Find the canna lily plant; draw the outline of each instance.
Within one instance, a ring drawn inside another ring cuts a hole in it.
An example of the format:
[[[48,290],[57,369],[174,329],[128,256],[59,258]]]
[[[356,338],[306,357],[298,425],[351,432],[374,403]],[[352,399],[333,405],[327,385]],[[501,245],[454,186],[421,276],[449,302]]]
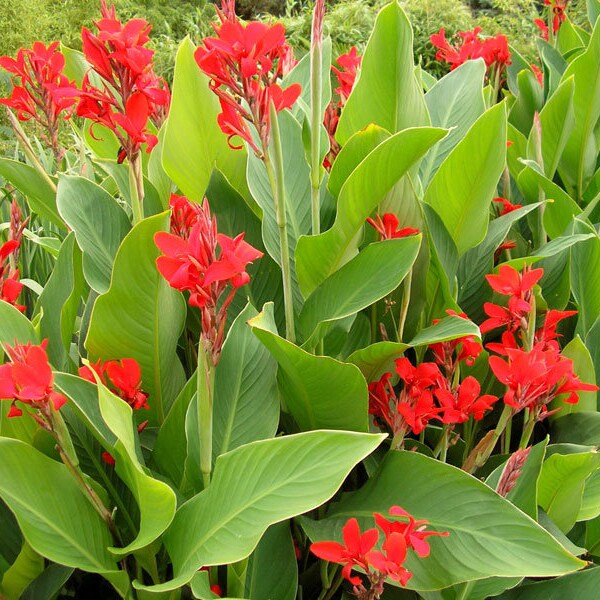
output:
[[[572,24],[566,2],[546,1],[538,17],[540,62],[530,65],[503,34],[487,38],[479,28],[447,40],[443,27],[430,40],[450,72],[438,80],[414,65],[411,24],[396,0],[382,7],[367,46],[332,57],[324,0],[314,2],[310,51],[296,59],[281,23],[242,22],[232,0],[221,1],[211,35],[196,45],[188,38],[178,47],[172,91],[154,70],[150,23],[141,18],[125,21],[103,0],[93,29],[82,29],[82,52],[40,41],[0,61],[14,85],[4,104],[19,149],[14,158],[0,157],[5,196],[0,205],[0,560],[0,599],[88,597],[92,588],[104,598],[303,600],[423,598],[427,600],[592,596],[600,583],[600,423],[596,374],[600,368],[599,223],[600,29],[597,6],[590,1],[588,29]]]

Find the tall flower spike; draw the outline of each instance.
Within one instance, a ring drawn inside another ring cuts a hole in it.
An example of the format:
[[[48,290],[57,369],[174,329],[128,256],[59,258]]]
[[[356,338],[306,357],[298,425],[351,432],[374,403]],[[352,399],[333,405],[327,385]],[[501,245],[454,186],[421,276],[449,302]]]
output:
[[[283,90],[277,82],[284,75],[290,64],[292,52],[285,39],[285,28],[280,24],[269,25],[258,22],[243,23],[235,16],[234,3],[230,0],[223,0],[218,14],[221,21],[221,25],[214,25],[216,37],[206,37],[194,56],[199,67],[211,80],[211,88],[219,98],[222,111],[218,118],[219,127],[228,137],[228,142],[234,150],[242,147],[232,142],[233,137],[238,137],[247,142],[257,155],[262,156],[268,146],[270,134],[270,103],[274,105],[276,112],[292,107],[302,90],[299,84],[294,84]],[[250,123],[258,133],[259,146],[245,122]]]

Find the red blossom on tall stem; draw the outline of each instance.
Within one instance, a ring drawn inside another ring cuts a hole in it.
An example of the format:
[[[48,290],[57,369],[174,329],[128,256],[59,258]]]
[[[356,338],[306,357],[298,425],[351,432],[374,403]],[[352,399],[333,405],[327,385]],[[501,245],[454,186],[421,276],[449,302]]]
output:
[[[48,430],[52,429],[51,410],[57,411],[67,402],[67,398],[61,393],[54,391],[54,380],[52,370],[49,364],[46,349],[48,340],[44,340],[41,345],[23,344],[17,343],[13,346],[5,345],[6,352],[11,362],[0,366],[0,399],[11,401],[11,407],[8,413],[8,417],[15,417],[23,415],[23,411],[16,403],[28,406],[37,411],[29,414],[41,425]]]
[[[171,201],[173,209],[171,222],[172,233],[160,232],[155,235],[155,243],[163,254],[156,259],[157,269],[173,288],[190,293],[189,304],[200,308],[202,316],[202,331],[211,348],[213,364],[217,364],[223,340],[227,309],[233,299],[238,288],[248,283],[250,278],[246,270],[247,265],[264,255],[243,240],[243,233],[233,238],[217,233],[217,219],[211,215],[207,199],[202,205],[194,205],[182,196],[174,196]],[[222,302],[221,297],[228,287],[230,291]]]
[[[383,217],[377,214],[375,218],[367,217],[367,222],[379,232],[380,241],[406,237],[420,233],[420,229],[408,227],[399,229],[399,219],[392,213],[385,213]]]
[[[17,111],[17,118],[22,121],[33,119],[41,125],[45,132],[41,135],[51,147],[57,160],[61,159],[62,153],[58,139],[59,125],[62,118],[68,117],[73,106],[77,101],[78,91],[74,82],[69,80],[63,73],[65,62],[64,56],[58,49],[59,41],[46,46],[40,41],[34,43],[31,49],[20,48],[15,59],[8,56],[0,56],[0,66],[13,74],[13,87],[10,98],[0,98],[0,103]]]
[[[21,312],[25,312],[26,306],[17,304],[17,300],[24,285],[19,281],[19,270],[11,267],[10,262],[11,255],[17,254],[20,244],[20,240],[11,239],[0,246],[0,300],[8,303],[14,306]]]
[[[260,157],[265,153],[270,135],[270,109],[271,103],[277,113],[294,105],[301,91],[300,84],[293,84],[283,90],[278,82],[294,64],[292,51],[285,39],[285,28],[280,24],[269,25],[258,22],[242,23],[235,14],[233,2],[224,0],[218,13],[221,25],[213,25],[216,37],[207,37],[193,55],[199,67],[211,80],[211,88],[219,98],[221,108],[218,123],[222,131],[227,135],[230,146],[239,150],[240,145],[231,143],[232,138],[238,137],[247,142]],[[260,148],[252,135],[248,123],[254,127],[260,141]]]
[[[111,129],[120,142],[122,149],[117,159],[121,162],[126,158],[133,160],[144,143],[149,151],[157,144],[157,137],[148,130],[148,120],[153,121],[158,128],[166,116],[170,100],[170,94],[166,82],[154,73],[152,62],[154,52],[147,47],[151,25],[142,19],[132,19],[123,25],[117,18],[114,6],[108,7],[105,0],[101,0],[101,19],[94,23],[98,31],[96,35],[86,28],[82,29],[83,52],[92,69],[102,79],[102,88],[96,87],[91,81],[89,71],[84,77],[76,114]]]
[[[380,597],[384,590],[384,584],[388,578],[398,582],[404,587],[413,574],[404,567],[409,548],[414,550],[421,559],[429,555],[429,545],[425,538],[432,536],[448,536],[447,532],[424,531],[429,521],[417,520],[399,506],[392,506],[389,511],[390,515],[408,519],[408,522],[388,520],[379,513],[374,513],[374,520],[385,537],[380,550],[375,548],[381,533],[377,528],[368,529],[362,534],[357,519],[351,517],[342,529],[343,543],[331,541],[314,542],[309,550],[321,559],[343,565],[342,576],[353,585],[354,595],[360,600],[368,600]],[[365,587],[365,582],[359,575],[352,575],[352,570],[357,568],[362,570],[369,588]]]
[[[492,200],[499,205],[499,216],[503,216],[521,208],[524,205],[516,204],[512,204],[507,198],[497,197]]]

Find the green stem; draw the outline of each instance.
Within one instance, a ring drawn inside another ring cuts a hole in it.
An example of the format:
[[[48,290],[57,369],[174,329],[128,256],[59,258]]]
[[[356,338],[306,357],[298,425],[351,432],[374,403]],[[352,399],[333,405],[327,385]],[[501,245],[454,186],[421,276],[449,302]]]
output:
[[[296,342],[291,274],[291,264],[289,252],[285,198],[284,166],[280,132],[276,109],[271,101],[270,108],[271,132],[273,143],[273,165],[269,157],[268,148],[264,148],[263,159],[269,179],[275,203],[276,217],[279,232],[282,276],[284,297],[284,307],[286,323],[286,340]]]
[[[29,140],[25,132],[17,119],[10,109],[7,108],[7,112],[8,118],[16,138],[21,145],[25,153],[34,167],[44,179],[55,194],[57,189],[56,185],[37,157]]]
[[[129,180],[131,203],[133,218],[133,224],[134,226],[143,219],[143,206],[144,192],[141,159],[139,150],[129,163]]]
[[[584,211],[581,213],[580,218],[585,219],[590,218],[591,214],[596,207],[600,201],[600,191],[587,205]]]
[[[311,45],[311,61],[310,66],[311,88],[311,198],[312,235],[316,235],[320,233],[320,199],[321,165],[320,156],[321,152],[320,143],[321,123],[322,119],[321,110],[322,84],[322,39],[314,39],[315,32],[315,28],[313,23],[313,39]]]
[[[503,437],[503,441],[502,452],[506,454],[510,453],[510,447],[512,432],[512,414],[507,422],[504,433]]]
[[[198,415],[198,423],[200,439],[200,466],[205,489],[210,482],[212,466],[213,411],[214,373],[214,368],[208,340],[201,333],[198,348],[197,391]]]
[[[377,304],[375,303],[371,305],[370,315],[371,335],[371,344],[374,344],[377,340]]]
[[[531,437],[536,423],[535,415],[533,411],[527,411],[527,413],[520,442],[519,445],[519,449],[525,449],[529,443]]]
[[[399,315],[398,336],[398,342],[403,341],[404,330],[409,308],[412,284],[412,268],[406,276],[403,285],[403,290],[400,313]]]

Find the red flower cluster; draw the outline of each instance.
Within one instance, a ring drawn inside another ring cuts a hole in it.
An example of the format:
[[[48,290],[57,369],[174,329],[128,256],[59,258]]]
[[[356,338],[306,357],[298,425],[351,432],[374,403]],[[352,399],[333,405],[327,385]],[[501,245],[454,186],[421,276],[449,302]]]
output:
[[[380,241],[392,239],[401,238],[420,233],[420,229],[407,227],[405,228],[399,229],[399,219],[392,213],[385,213],[382,218],[378,213],[374,218],[367,218],[367,222],[376,229],[380,237]]]
[[[399,506],[392,506],[389,511],[390,515],[409,520],[389,520],[379,513],[373,515],[378,528],[373,528],[361,533],[357,519],[351,517],[342,530],[344,543],[326,541],[313,543],[310,548],[311,552],[321,559],[343,565],[342,576],[353,584],[355,594],[359,599],[378,597],[382,594],[385,581],[388,577],[404,586],[413,574],[404,567],[408,550],[412,549],[419,557],[424,558],[430,554],[430,548],[426,537],[435,536],[448,536],[447,532],[425,531],[428,520],[417,520]],[[363,585],[363,580],[358,576],[352,576],[351,571],[356,568],[363,570],[369,581],[370,587],[368,591]],[[380,533],[379,528],[384,535],[384,540],[380,550],[374,549],[379,539]]]
[[[160,232],[155,235],[155,243],[164,255],[157,258],[156,262],[158,270],[174,289],[190,292],[189,304],[201,308],[203,333],[212,343],[214,361],[218,360],[223,339],[226,311],[238,288],[248,283],[250,278],[245,269],[249,263],[262,257],[262,253],[243,240],[243,232],[234,238],[217,233],[216,218],[211,215],[207,199],[201,206],[189,202],[185,197],[173,196],[170,203],[173,209],[171,224],[173,233]],[[229,283],[233,287],[223,303],[219,299]],[[217,259],[217,245],[221,249]]]
[[[500,267],[499,274],[486,276],[492,288],[499,293],[509,296],[508,309],[491,303],[484,304],[484,309],[489,318],[480,326],[483,332],[499,327],[505,327],[500,343],[489,343],[486,348],[500,355],[489,357],[490,367],[496,376],[507,388],[503,401],[517,412],[525,408],[530,410],[537,421],[549,415],[545,406],[558,396],[567,395],[565,402],[578,403],[578,391],[597,391],[597,386],[581,382],[573,371],[573,362],[562,355],[558,341],[557,326],[561,320],[575,315],[576,311],[548,310],[545,316],[543,325],[536,331],[532,332],[533,320],[530,313],[534,309],[532,288],[543,277],[543,269],[531,269],[526,266],[521,274],[513,268],[505,265]],[[522,346],[518,344],[516,332]]]
[[[95,23],[99,33],[95,36],[86,28],[82,28],[83,51],[94,72],[103,80],[102,89],[95,87],[90,81],[90,72],[84,76],[77,114],[105,126],[114,132],[122,147],[118,158],[121,163],[126,156],[131,160],[138,152],[142,144],[147,144],[147,152],[157,144],[157,139],[147,128],[149,118],[159,127],[164,119],[170,102],[170,95],[166,82],[157,76],[152,69],[153,50],[145,47],[149,40],[150,25],[144,19],[132,19],[124,25],[117,19],[114,6],[108,8],[105,0],[101,0],[101,19]]]
[[[19,311],[24,312],[26,308],[25,306],[16,304],[19,295],[23,287],[18,278],[19,274],[18,269],[10,267],[9,260],[10,255],[16,253],[20,245],[20,241],[12,239],[4,243],[0,248],[0,300],[7,302],[16,307]]]
[[[330,145],[330,151],[326,156],[323,164],[326,169],[330,169],[336,157],[340,150],[340,146],[335,139],[335,135],[339,121],[341,111],[347,100],[353,88],[357,78],[362,59],[361,55],[358,55],[356,47],[353,46],[348,53],[342,55],[336,60],[340,68],[332,66],[332,70],[336,76],[339,84],[335,91],[339,98],[337,102],[331,101],[326,109],[324,117],[324,125],[328,133]]]
[[[11,400],[11,407],[8,413],[8,417],[15,417],[23,415],[23,411],[15,405],[18,401],[40,411],[44,418],[32,415],[44,428],[49,428],[50,414],[51,409],[58,410],[67,402],[67,398],[53,389],[54,380],[52,370],[48,362],[47,354],[45,350],[48,340],[44,340],[41,345],[23,344],[15,343],[14,347],[6,345],[6,351],[11,362],[0,366],[0,399]]]
[[[523,207],[523,205],[517,204],[512,204],[507,198],[497,197],[492,200],[499,205],[499,216],[503,216],[510,213]]]
[[[95,363],[90,363],[90,367],[84,366],[78,369],[79,376],[95,384],[96,380],[94,373],[98,376],[99,380],[113,393],[129,404],[133,410],[137,410],[141,408],[149,409],[147,402],[148,394],[141,389],[141,371],[139,363],[134,358],[127,358],[123,359],[103,362],[99,360]]]
[[[294,84],[283,90],[277,82],[295,63],[290,46],[286,43],[284,26],[278,23],[271,26],[260,22],[250,22],[244,26],[236,16],[232,2],[224,0],[218,13],[222,24],[213,26],[217,37],[204,38],[204,47],[199,47],[195,53],[195,59],[199,67],[211,80],[211,88],[218,95],[222,111],[218,117],[219,127],[227,135],[231,148],[242,148],[231,144],[231,140],[235,135],[246,141],[258,155],[264,153],[268,145],[270,130],[270,103],[279,112],[292,106],[300,94],[301,88],[299,84]],[[256,145],[247,123],[254,125],[263,148]]]
[[[560,29],[560,25],[566,20],[566,8],[569,0],[544,0],[544,4],[549,7],[549,12],[552,17],[552,26],[553,34],[556,35]],[[548,41],[549,37],[549,28],[547,22],[540,18],[536,18],[534,21],[535,25],[539,28],[543,39]]]
[[[53,42],[47,47],[41,42],[35,42],[31,49],[19,49],[16,59],[6,56],[0,57],[0,66],[13,74],[13,89],[10,97],[0,99],[0,103],[16,110],[19,119],[25,121],[33,118],[46,130],[45,139],[58,156],[58,124],[61,113],[67,111],[76,103],[78,92],[74,82],[70,81],[64,74],[65,58],[58,48],[59,42]]]
[[[428,348],[431,350],[438,365],[442,366],[445,370],[447,378],[451,380],[458,365],[463,360],[468,366],[472,366],[482,350],[481,344],[473,334],[452,340],[431,344]],[[468,320],[466,313],[456,313],[454,310],[450,309],[445,312],[450,316],[454,316]],[[436,324],[441,320],[435,319],[432,324]]]
[[[461,39],[460,45],[454,46],[450,44],[445,35],[443,26],[438,33],[431,36],[430,41],[438,49],[436,60],[448,62],[452,71],[468,60],[483,58],[487,67],[502,71],[506,66],[511,64],[510,55],[507,38],[501,34],[494,37],[480,38],[481,27],[477,27],[470,31],[459,32],[458,35]]]

